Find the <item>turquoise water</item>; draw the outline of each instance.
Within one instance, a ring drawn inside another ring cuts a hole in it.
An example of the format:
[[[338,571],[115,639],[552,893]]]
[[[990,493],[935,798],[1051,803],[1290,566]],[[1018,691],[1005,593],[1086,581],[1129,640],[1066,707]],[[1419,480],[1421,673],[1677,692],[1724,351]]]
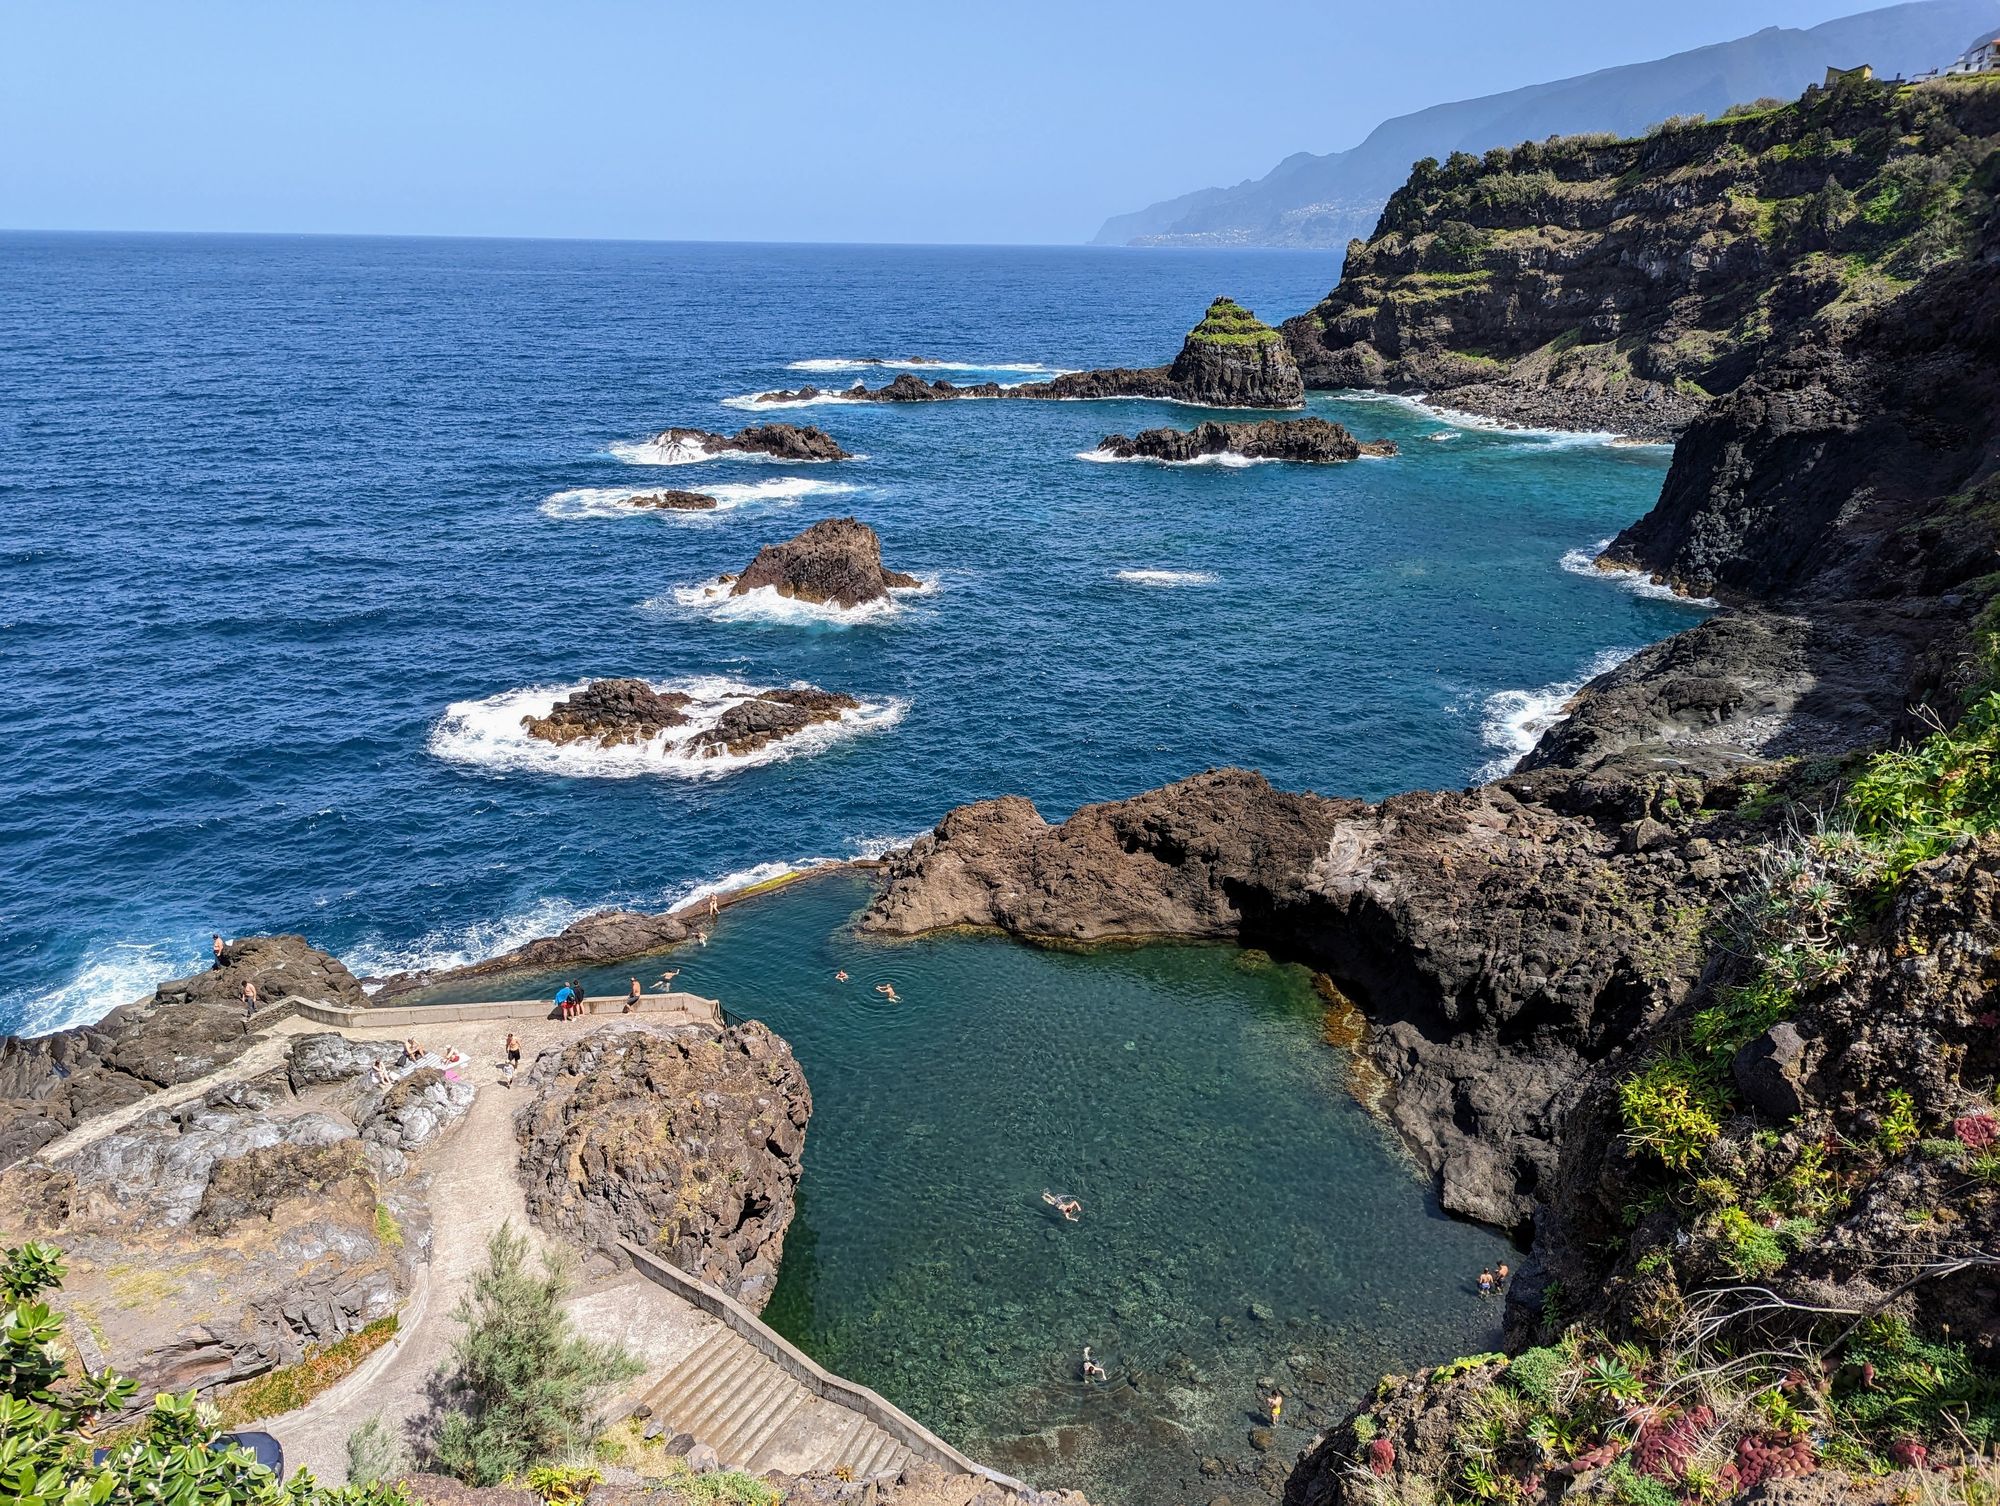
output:
[[[674,423],[733,429],[755,417],[727,400],[763,389],[853,378],[792,364],[869,355],[1068,367],[1166,360],[1212,296],[1228,291],[1271,319],[1309,307],[1332,284],[1333,259],[1310,253],[671,245],[233,237],[4,235],[0,253],[0,679],[16,718],[0,747],[0,1028],[42,1031],[93,1017],[202,962],[211,932],[301,931],[363,971],[467,961],[611,902],[656,907],[759,863],[836,856],[926,829],[955,803],[1017,791],[1055,814],[1226,762],[1256,765],[1281,785],[1368,796],[1460,783],[1519,746],[1519,716],[1613,648],[1638,648],[1693,618],[1561,564],[1645,511],[1664,476],[1664,452],[1457,429],[1398,405],[1314,396],[1312,409],[1406,446],[1401,459],[1328,467],[1093,464],[1075,458],[1108,434],[1214,415],[1153,402],[983,403],[798,409],[867,459],[814,467],[725,460],[671,468],[626,463],[615,447]],[[600,675],[820,684],[894,709],[869,733],[718,777],[521,757],[517,699]],[[851,512],[881,531],[889,563],[939,583],[898,615],[845,627],[683,610],[676,596],[822,517]],[[716,515],[636,516],[605,496],[668,485],[727,491]]]
[[[830,1368],[871,1385],[980,1459],[1045,1485],[1075,1485],[1102,1502],[1206,1501],[1229,1489],[1256,1495],[1265,1488],[1233,1471],[1290,1462],[1312,1433],[1386,1371],[1494,1347],[1499,1311],[1472,1290],[1480,1266],[1509,1256],[1491,1232],[1446,1218],[1392,1138],[1349,1093],[1347,1056],[1322,1038],[1323,1003],[1305,970],[1227,947],[1158,946],[1077,955],[970,936],[887,943],[861,941],[848,924],[869,893],[868,880],[843,873],[724,910],[710,944],[676,954],[677,986],[720,998],[731,1013],[761,1019],[791,1040],[815,1094],[801,1198],[768,1320]],[[1247,1441],[1264,1382],[1287,1392],[1286,1423],[1266,1456]],[[1069,1226],[1040,1201],[1045,1188],[1080,1198],[1084,1214]],[[1077,1361],[1086,1342],[1110,1371],[1106,1385],[1084,1386]],[[592,991],[622,992],[624,972],[589,974]],[[516,996],[528,985],[514,978],[476,992]]]

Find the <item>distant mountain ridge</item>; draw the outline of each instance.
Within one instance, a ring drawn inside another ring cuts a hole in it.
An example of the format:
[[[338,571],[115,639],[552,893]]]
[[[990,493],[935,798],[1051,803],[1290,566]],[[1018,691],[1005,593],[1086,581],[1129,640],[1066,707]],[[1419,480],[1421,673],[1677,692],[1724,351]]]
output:
[[[1982,32],[2000,26],[2000,0],[1916,0],[1823,23],[1810,29],[1770,27],[1744,38],[1466,101],[1438,105],[1382,122],[1357,147],[1327,154],[1296,153],[1266,175],[1228,188],[1207,188],[1108,219],[1090,243],[1102,245],[1344,247],[1350,239],[1370,236],[1383,205],[1417,160],[1585,131],[1635,135],[1657,121],[1679,114],[1709,114],[1764,96],[1791,98],[1822,78],[1825,67],[1871,63],[1879,76],[1910,75],[1947,64]]]

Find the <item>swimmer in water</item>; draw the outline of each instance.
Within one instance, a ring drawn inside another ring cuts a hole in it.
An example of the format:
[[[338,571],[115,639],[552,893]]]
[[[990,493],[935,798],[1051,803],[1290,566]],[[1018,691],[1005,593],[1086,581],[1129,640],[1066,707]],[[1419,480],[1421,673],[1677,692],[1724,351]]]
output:
[[[1085,1345],[1082,1350],[1081,1369],[1082,1377],[1085,1382],[1103,1381],[1108,1378],[1104,1367],[1093,1359],[1090,1345]]]
[[[1045,1189],[1041,1199],[1048,1205],[1057,1209],[1068,1222],[1074,1223],[1079,1221],[1082,1208],[1080,1201],[1071,1196],[1058,1194]]]
[[[875,992],[883,995],[889,1002],[896,1003],[901,1002],[892,984],[885,983],[876,986]]]
[[[837,970],[834,976],[836,981],[843,982],[849,981],[849,974],[844,969]]]

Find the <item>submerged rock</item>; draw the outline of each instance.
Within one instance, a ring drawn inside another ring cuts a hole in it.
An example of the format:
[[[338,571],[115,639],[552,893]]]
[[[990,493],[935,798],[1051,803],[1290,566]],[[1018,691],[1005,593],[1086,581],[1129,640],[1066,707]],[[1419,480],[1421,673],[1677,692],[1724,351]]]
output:
[[[701,715],[715,714],[716,704],[681,692],[661,691],[640,678],[596,680],[557,703],[545,716],[524,716],[522,726],[530,737],[560,745],[579,743],[605,748],[647,743],[664,734],[683,733],[687,751],[701,757],[748,753],[861,707],[855,697],[811,687],[774,688],[733,700],[721,709],[714,722],[691,733]],[[590,960],[609,945],[612,955],[630,955],[682,939],[664,919],[627,912],[611,912],[578,923],[561,937],[535,943],[484,966],[489,971],[502,971],[525,965]],[[405,988],[423,980],[401,979]]]
[[[714,510],[719,504],[713,495],[678,489],[668,489],[658,492],[635,496],[630,499],[630,505],[644,509],[686,511]]]
[[[1311,463],[1347,462],[1363,455],[1388,456],[1398,453],[1394,441],[1358,442],[1343,425],[1318,418],[1240,423],[1205,422],[1188,431],[1164,427],[1142,431],[1137,436],[1111,435],[1100,442],[1099,451],[1125,459],[1140,458],[1183,462],[1208,455],[1227,453],[1253,459],[1270,459]]]
[[[608,1024],[538,1059],[526,1081],[532,1095],[514,1119],[530,1215],[541,1228],[616,1257],[619,1239],[636,1243],[760,1311],[774,1288],[800,1173],[812,1096],[787,1043],[754,1022],[719,1033],[657,1026],[632,1018]]]
[[[915,577],[882,567],[880,539],[873,529],[852,517],[821,520],[786,542],[764,547],[731,585],[731,595],[740,596],[767,586],[786,598],[850,608],[886,597],[890,590],[914,588],[922,584]]]
[[[695,428],[679,427],[667,429],[653,438],[653,444],[665,451],[691,452],[699,457],[733,452],[762,454],[782,459],[800,461],[828,461],[852,458],[837,442],[820,428],[782,423],[771,423],[745,427],[732,436]]]

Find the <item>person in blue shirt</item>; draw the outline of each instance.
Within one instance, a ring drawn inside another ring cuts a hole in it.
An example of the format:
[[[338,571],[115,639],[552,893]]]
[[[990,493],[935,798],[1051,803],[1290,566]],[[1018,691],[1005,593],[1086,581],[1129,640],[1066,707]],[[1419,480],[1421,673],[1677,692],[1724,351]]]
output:
[[[554,1001],[559,1017],[566,1020],[572,1018],[577,995],[575,990],[569,983],[564,983],[555,994]]]

